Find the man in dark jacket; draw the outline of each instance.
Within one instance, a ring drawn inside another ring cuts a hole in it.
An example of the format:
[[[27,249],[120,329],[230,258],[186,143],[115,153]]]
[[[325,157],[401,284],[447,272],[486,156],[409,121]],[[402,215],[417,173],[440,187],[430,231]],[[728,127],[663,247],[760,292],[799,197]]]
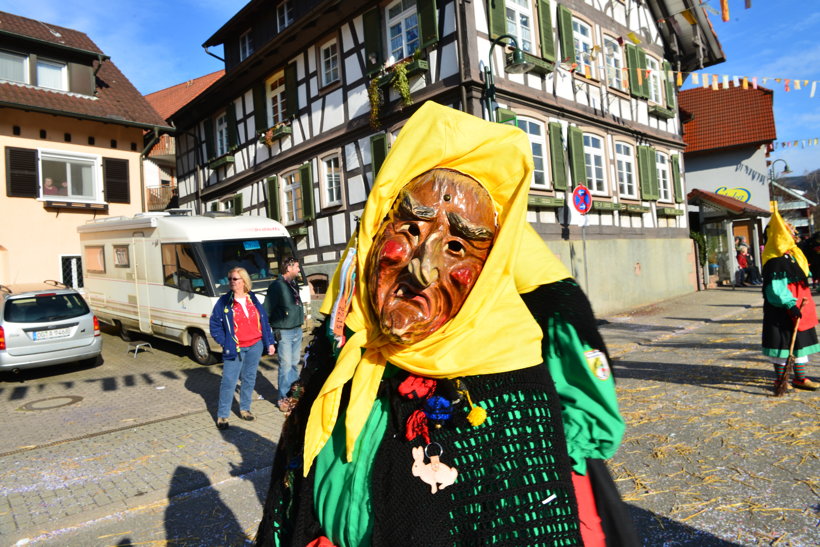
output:
[[[279,358],[278,387],[278,406],[281,411],[287,413],[291,410],[292,400],[288,395],[291,386],[299,376],[297,367],[300,359],[302,339],[302,327],[304,320],[304,314],[303,305],[295,279],[299,274],[300,270],[298,261],[294,257],[289,257],[284,261],[282,274],[270,284],[267,292],[266,307],[271,327],[276,338]]]

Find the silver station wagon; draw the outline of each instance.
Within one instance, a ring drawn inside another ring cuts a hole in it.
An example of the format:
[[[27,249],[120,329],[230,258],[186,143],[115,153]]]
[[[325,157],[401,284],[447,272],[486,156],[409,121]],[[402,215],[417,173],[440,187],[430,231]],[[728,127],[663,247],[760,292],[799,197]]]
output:
[[[93,315],[83,297],[75,290],[54,282],[48,282],[36,288],[23,286],[10,288],[0,285],[0,371],[18,371],[22,369],[54,365],[86,360],[97,361],[102,349],[102,339],[97,318]]]

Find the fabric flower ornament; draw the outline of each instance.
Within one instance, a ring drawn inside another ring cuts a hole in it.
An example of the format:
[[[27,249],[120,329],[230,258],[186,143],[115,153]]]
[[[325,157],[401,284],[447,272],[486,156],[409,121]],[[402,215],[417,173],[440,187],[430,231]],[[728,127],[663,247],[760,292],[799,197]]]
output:
[[[413,400],[416,399],[424,399],[430,397],[436,388],[436,380],[429,378],[421,377],[413,375],[409,375],[398,387],[398,392],[402,397]]]
[[[429,419],[439,421],[445,421],[451,418],[453,411],[452,403],[444,397],[438,396],[432,396],[424,402],[424,412]]]
[[[408,441],[411,441],[421,435],[427,445],[430,443],[430,438],[427,417],[424,412],[420,410],[415,410],[409,417],[406,423],[406,430],[405,434]]]

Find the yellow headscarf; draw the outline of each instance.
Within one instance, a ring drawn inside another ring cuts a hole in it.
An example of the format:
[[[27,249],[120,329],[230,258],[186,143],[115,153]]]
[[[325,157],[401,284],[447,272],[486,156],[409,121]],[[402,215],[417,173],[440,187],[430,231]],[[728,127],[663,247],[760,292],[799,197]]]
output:
[[[380,170],[363,212],[357,233],[348,244],[345,258],[356,248],[357,288],[344,324],[353,332],[343,347],[334,368],[312,406],[305,435],[304,472],[306,476],[314,460],[330,436],[337,421],[343,386],[352,379],[350,398],[345,422],[347,459],[351,459],[355,442],[371,410],[385,366],[389,362],[411,373],[432,378],[446,378],[511,371],[535,365],[542,361],[540,347],[541,331],[520,297],[517,285],[530,291],[540,285],[570,276],[526,221],[527,199],[533,168],[529,139],[516,127],[487,122],[477,117],[427,101],[406,123]],[[381,333],[370,303],[364,272],[370,250],[381,224],[402,188],[415,177],[434,168],[451,169],[474,178],[488,191],[493,200],[499,226],[493,246],[480,275],[458,314],[427,338],[409,346],[393,343]],[[343,258],[331,283],[321,309],[324,314],[329,314],[340,289],[340,271]],[[519,257],[521,248],[526,248],[526,256]]]
[[[772,216],[767,227],[767,240],[761,258],[763,266],[769,259],[780,257],[786,254],[790,254],[807,277],[810,275],[808,262],[802,250],[798,247],[791,230],[780,214],[777,207],[777,202],[774,201],[770,202],[772,212]]]

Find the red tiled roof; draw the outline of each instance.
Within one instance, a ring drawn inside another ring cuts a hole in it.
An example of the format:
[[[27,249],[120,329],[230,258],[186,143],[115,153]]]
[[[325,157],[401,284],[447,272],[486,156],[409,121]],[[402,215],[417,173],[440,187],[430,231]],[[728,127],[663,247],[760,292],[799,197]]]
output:
[[[165,89],[154,92],[145,96],[146,99],[163,118],[167,120],[173,114],[192,100],[225,74],[224,69],[204,76],[181,83]]]
[[[113,123],[167,127],[167,123],[154,109],[111,61],[103,61],[97,76],[96,96],[92,96],[70,93],[7,82],[0,82],[0,106],[36,110],[56,111],[81,117],[104,119]],[[103,54],[94,42],[84,33],[6,13],[0,11],[0,31],[30,37],[64,46]]]
[[[715,91],[711,88],[697,88],[681,91],[679,95],[679,107],[691,115],[691,119],[684,123],[684,133],[683,138],[687,145],[685,149],[686,153],[768,143],[776,140],[776,131],[773,110],[773,91],[761,87],[745,89],[733,86]]]
[[[33,38],[52,43],[96,53],[103,54],[96,44],[84,33],[71,29],[19,16],[4,12],[0,12],[0,30],[10,33]]]
[[[769,211],[731,197],[721,195],[701,189],[692,189],[687,196],[687,200],[690,205],[695,205],[700,202],[705,201],[736,215],[753,216],[762,216],[767,217],[771,215]]]

